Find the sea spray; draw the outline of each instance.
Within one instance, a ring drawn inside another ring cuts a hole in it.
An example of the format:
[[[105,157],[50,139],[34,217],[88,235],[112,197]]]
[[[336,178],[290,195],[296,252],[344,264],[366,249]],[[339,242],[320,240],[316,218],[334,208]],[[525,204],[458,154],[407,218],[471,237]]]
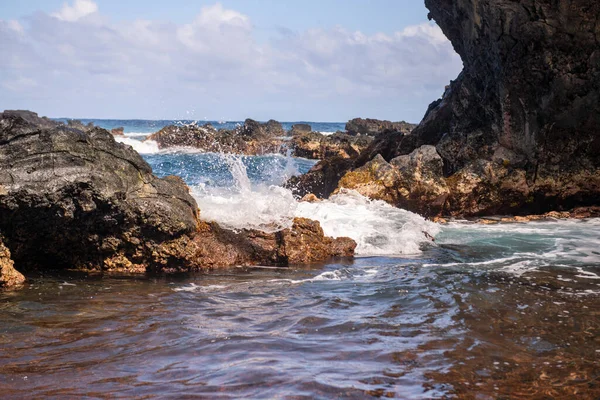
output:
[[[124,136],[116,136],[115,139],[116,141],[130,146],[140,154],[155,154],[159,152],[159,147],[157,142],[151,140],[141,141],[130,137]]]
[[[422,244],[430,241],[427,236],[435,236],[439,231],[439,225],[427,221],[416,214],[393,207],[382,201],[372,201],[354,191],[344,191],[326,200],[314,203],[298,202],[289,190],[272,184],[258,183],[251,183],[242,156],[222,155],[232,175],[233,183],[227,187],[216,187],[204,184],[194,186],[191,190],[199,205],[202,219],[216,222],[233,229],[257,229],[270,232],[291,227],[294,217],[303,217],[318,220],[323,228],[326,235],[334,237],[349,236],[357,242],[356,255],[394,255],[419,253]],[[281,175],[281,167],[271,173],[277,176]],[[290,168],[288,160],[284,171]]]
[[[327,200],[315,203],[298,202],[289,190],[280,186],[292,176],[300,173],[299,164],[309,161],[291,157],[289,149],[286,155],[245,156],[217,153],[202,153],[198,149],[178,148],[159,150],[156,142],[147,140],[143,142],[134,139],[119,137],[118,141],[131,145],[151,162],[156,173],[163,175],[174,173],[181,175],[189,185],[201,211],[201,218],[219,223],[231,229],[256,229],[268,232],[273,232],[291,227],[295,216],[319,220],[326,235],[333,237],[349,236],[357,242],[356,254],[364,256],[418,254],[423,243],[431,242],[427,235],[434,236],[440,231],[439,226],[413,213],[393,207],[382,201],[372,201],[353,191],[343,191]],[[153,157],[160,158],[160,163],[153,163]],[[312,163],[303,167],[308,169]]]

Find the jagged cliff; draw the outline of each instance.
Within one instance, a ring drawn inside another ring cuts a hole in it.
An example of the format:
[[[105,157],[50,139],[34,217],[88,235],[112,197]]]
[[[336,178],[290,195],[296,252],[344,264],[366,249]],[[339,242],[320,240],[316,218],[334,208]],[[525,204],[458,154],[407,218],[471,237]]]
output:
[[[350,169],[362,168],[379,154],[393,166],[395,157],[408,155],[425,145],[434,145],[443,163],[441,176],[445,181],[446,192],[437,197],[420,197],[420,190],[413,194],[402,179],[386,187],[387,197],[396,199],[394,204],[403,206],[414,204],[435,202],[436,207],[414,206],[414,210],[433,209],[437,213],[459,215],[476,215],[502,213],[535,213],[600,203],[600,2],[593,0],[522,0],[424,0],[432,18],[437,22],[463,60],[464,70],[448,87],[443,97],[430,105],[422,122],[410,135],[381,136],[353,163]],[[360,188],[369,186],[365,181],[358,185],[349,175],[340,186]],[[378,193],[371,187],[364,192]],[[400,192],[389,195],[397,188],[402,188]]]

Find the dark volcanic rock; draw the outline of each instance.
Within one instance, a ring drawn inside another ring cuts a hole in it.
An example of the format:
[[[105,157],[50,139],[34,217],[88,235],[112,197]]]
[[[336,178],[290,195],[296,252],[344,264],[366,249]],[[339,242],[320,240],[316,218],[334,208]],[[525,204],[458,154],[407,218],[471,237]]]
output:
[[[201,126],[195,124],[185,125],[170,125],[151,135],[146,139],[156,141],[161,149],[173,147],[193,147],[203,151],[252,155],[274,153],[280,153],[284,142],[281,137],[285,133],[279,122],[272,120],[263,124],[248,118],[243,125],[233,130],[216,130],[212,125],[208,124]]]
[[[400,133],[409,134],[416,126],[415,124],[411,124],[404,121],[394,122],[383,120],[355,118],[348,122],[345,127],[346,131],[351,135],[366,135],[375,136],[385,131],[402,132]]]
[[[17,116],[0,114],[0,230],[18,268],[33,268],[38,265],[75,268],[103,265],[104,260],[118,254],[131,259],[134,263],[155,264],[157,259],[153,254],[160,243],[194,232],[197,226],[197,206],[183,182],[175,178],[159,179],[153,176],[150,166],[130,147],[118,144],[107,131],[96,127],[88,133],[61,125],[49,129],[40,127]]]
[[[569,1],[529,0],[518,1],[502,0],[425,0],[431,16],[440,26],[463,60],[464,70],[449,86],[441,99],[431,104],[422,122],[408,135],[379,135],[354,163],[351,168],[361,168],[379,153],[388,162],[397,157],[407,155],[424,145],[434,145],[443,162],[443,170],[449,194],[441,212],[452,215],[517,214],[541,214],[548,211],[600,204],[600,23],[600,2],[593,0],[573,0]]]
[[[330,135],[326,135],[316,132],[303,132],[294,134],[291,143],[293,150],[293,155],[297,157],[302,157],[312,159],[322,159],[328,157],[339,156],[343,158],[355,158],[371,143],[372,138],[365,136],[351,136],[341,132]]]
[[[527,212],[539,212],[582,205],[598,204],[600,200],[600,74],[600,26],[597,22],[600,15],[600,3],[593,0],[576,0],[558,3],[545,0],[528,0],[516,2],[504,0],[468,1],[425,0],[430,13],[448,37],[463,60],[465,70],[452,85],[443,100],[414,132],[423,141],[437,141],[437,148],[444,161],[446,174],[476,172],[486,170],[474,165],[489,162],[496,178],[506,170],[506,177],[497,182],[488,173],[480,172],[485,185],[493,185],[500,194],[494,208],[500,213],[503,209]]]
[[[352,160],[338,156],[334,156],[322,160],[310,169],[309,173],[299,176],[295,176],[289,179],[284,186],[292,191],[297,198],[302,198],[308,194],[313,194],[319,198],[327,198],[335,190],[340,179],[352,166]]]
[[[0,231],[11,256],[4,252],[0,256],[3,266],[13,260],[18,271],[27,271],[64,268],[138,272],[153,271],[185,271],[240,264],[284,264],[296,262],[310,262],[338,255],[350,255],[352,250],[344,240],[335,241],[324,236],[317,223],[296,220],[291,229],[271,234],[255,231],[232,232],[198,220],[198,206],[179,177],[156,178],[150,167],[131,147],[117,143],[109,132],[97,127],[85,132],[59,124],[38,126],[35,119],[0,113]],[[310,244],[317,242],[328,243],[327,252],[322,246],[309,251]],[[303,247],[303,257],[295,254],[295,246]]]
[[[302,124],[296,124],[292,125],[292,127],[289,133],[290,136],[299,135],[308,133],[312,132],[312,127],[308,124],[304,124],[300,123]]]
[[[280,122],[271,119],[264,124],[262,126],[268,136],[275,137],[282,137],[286,135],[286,133],[282,126]]]

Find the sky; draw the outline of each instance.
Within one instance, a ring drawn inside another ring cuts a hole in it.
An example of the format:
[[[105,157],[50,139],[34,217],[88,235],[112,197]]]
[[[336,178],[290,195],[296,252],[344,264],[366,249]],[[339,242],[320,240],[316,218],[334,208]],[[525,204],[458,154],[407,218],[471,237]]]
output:
[[[249,117],[259,120],[277,119],[281,121],[345,121],[357,116],[393,120],[420,121],[429,103],[440,97],[445,87],[462,69],[462,62],[437,25],[427,19],[427,11],[422,0],[225,0],[218,1],[180,0],[161,1],[137,0],[2,0],[0,7],[0,109],[29,109],[51,117],[138,119],[184,119],[241,120]]]

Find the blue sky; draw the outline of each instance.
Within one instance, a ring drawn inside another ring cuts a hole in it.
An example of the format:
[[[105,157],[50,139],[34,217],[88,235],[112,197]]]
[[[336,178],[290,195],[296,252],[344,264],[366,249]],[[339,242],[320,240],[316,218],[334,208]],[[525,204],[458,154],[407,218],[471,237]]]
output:
[[[429,102],[441,95],[444,87],[461,69],[460,60],[437,26],[427,21],[427,11],[421,0],[324,0],[318,1],[234,0],[208,1],[172,0],[168,2],[96,0],[23,0],[0,4],[0,45],[8,56],[0,61],[0,86],[4,94],[0,100],[0,108],[27,108],[49,116],[112,118],[198,118],[238,120],[247,117],[259,119],[342,121],[358,116],[419,122]]]

